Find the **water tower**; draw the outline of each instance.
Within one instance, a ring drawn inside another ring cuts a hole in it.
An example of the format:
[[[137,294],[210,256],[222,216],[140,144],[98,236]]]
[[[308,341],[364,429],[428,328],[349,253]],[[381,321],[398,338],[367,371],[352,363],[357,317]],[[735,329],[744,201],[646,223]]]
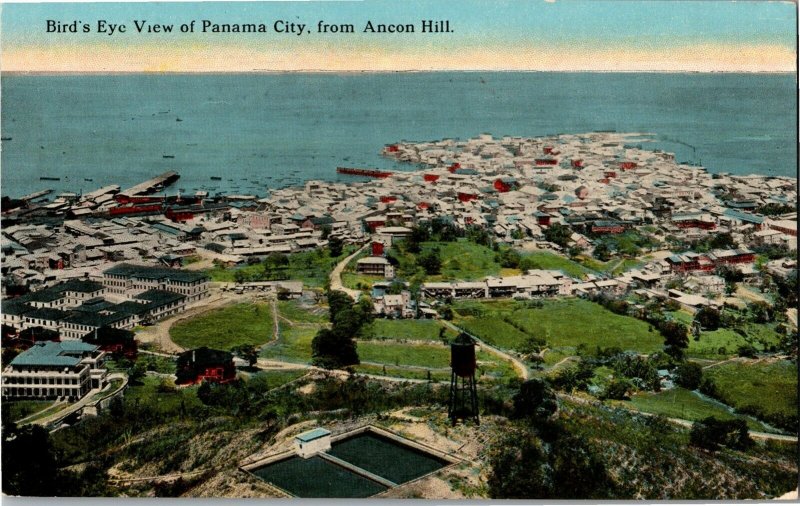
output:
[[[475,374],[476,368],[475,340],[465,333],[462,333],[451,342],[451,382],[448,415],[454,425],[459,420],[472,419],[479,424],[477,394]]]

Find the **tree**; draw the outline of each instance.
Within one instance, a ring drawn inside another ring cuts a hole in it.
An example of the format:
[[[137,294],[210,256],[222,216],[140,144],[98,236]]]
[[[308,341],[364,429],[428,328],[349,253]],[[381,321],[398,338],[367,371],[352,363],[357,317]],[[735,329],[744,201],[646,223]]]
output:
[[[318,331],[312,341],[312,355],[314,364],[329,369],[341,368],[350,365],[356,365],[360,363],[356,348],[356,344],[352,337],[348,337],[340,330],[323,328]]]
[[[677,360],[681,359],[684,355],[684,351],[688,346],[689,341],[688,336],[688,327],[680,322],[669,320],[662,320],[659,325],[659,331],[665,339],[665,352]]]
[[[558,223],[554,223],[544,230],[544,235],[547,241],[549,241],[559,245],[559,246],[566,247],[570,241],[572,234],[572,230],[567,226]]]
[[[695,320],[700,324],[703,329],[712,331],[718,329],[720,325],[720,311],[710,306],[704,306],[695,314]]]
[[[331,226],[329,225],[323,225],[321,229],[321,239],[324,240],[328,239],[332,230]]]
[[[505,248],[498,252],[495,256],[495,261],[499,263],[503,268],[515,268],[519,267],[522,256],[515,249],[511,248]]]
[[[681,364],[676,368],[675,375],[675,383],[680,386],[687,389],[692,390],[699,388],[703,375],[703,369],[698,363],[692,362],[686,362]]]
[[[629,380],[622,378],[618,378],[611,381],[606,387],[601,396],[602,399],[610,399],[621,400],[625,399],[630,391],[633,390],[633,386]]]
[[[601,261],[606,262],[611,259],[611,251],[607,244],[603,242],[600,242],[593,251],[593,256]]]
[[[146,365],[143,360],[139,360],[127,371],[129,384],[136,385],[141,383],[141,379],[145,376],[146,370]]]
[[[546,381],[540,378],[535,378],[521,383],[519,391],[513,396],[513,418],[525,418],[535,420],[545,420],[555,413],[557,409],[557,403],[555,394]]]
[[[417,264],[423,268],[426,274],[431,275],[440,274],[441,262],[438,249],[434,249],[427,253],[417,256]]]
[[[3,426],[2,437],[2,492],[8,495],[33,496],[52,496],[59,495],[59,486],[61,479],[54,450],[51,444],[48,431],[39,425],[30,425],[18,428],[13,424]]]
[[[499,445],[495,446],[490,454],[489,461],[491,468],[487,481],[490,497],[496,499],[542,499],[551,497],[553,486],[552,469],[548,461],[548,456],[541,440],[529,430],[511,432]]]
[[[751,446],[753,442],[749,435],[746,421],[742,419],[726,420],[719,420],[712,416],[704,419],[693,424],[690,434],[690,444],[702,448],[712,451],[718,450],[722,445],[732,449],[743,450]]]
[[[342,254],[343,248],[343,242],[340,238],[336,237],[330,237],[328,240],[328,246],[330,253],[331,257],[338,257]]]
[[[254,367],[257,362],[259,354],[255,346],[247,344],[244,344],[239,346],[235,347],[231,350],[233,354],[247,361],[250,367]]]
[[[332,324],[336,323],[338,314],[344,309],[353,307],[353,299],[344,292],[335,290],[327,292],[327,297],[329,308],[329,318]]]

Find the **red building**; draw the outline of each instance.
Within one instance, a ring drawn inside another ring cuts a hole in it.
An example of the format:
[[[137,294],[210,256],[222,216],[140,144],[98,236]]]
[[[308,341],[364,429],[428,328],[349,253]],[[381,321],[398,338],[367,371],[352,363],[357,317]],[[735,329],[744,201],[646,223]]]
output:
[[[620,169],[624,170],[625,171],[634,169],[638,167],[638,165],[636,162],[628,161],[623,161],[625,162],[620,162],[619,165]]]
[[[381,196],[380,198],[380,202],[385,203],[391,203],[396,201],[397,199],[397,197],[393,196]]]
[[[230,382],[236,378],[236,369],[233,362],[233,355],[228,352],[201,347],[197,349],[184,352],[178,357],[176,368],[176,384],[181,385],[199,384],[205,381],[209,382],[224,383]]]
[[[539,211],[535,212],[535,216],[537,220],[537,224],[540,226],[549,226],[551,221],[551,217],[549,214]]]
[[[425,182],[430,182],[428,183],[437,182],[440,177],[439,175],[435,174],[424,174],[423,178]],[[454,169],[453,171],[450,172],[454,172]]]
[[[461,164],[457,162],[452,164],[446,169],[451,173],[455,173],[456,171],[457,170],[461,168]]]
[[[372,217],[370,218],[366,218],[365,221],[367,227],[371,232],[375,232],[379,228],[385,226],[385,218],[381,217]]]
[[[384,244],[376,241],[371,243],[372,256],[383,256],[384,252]]]
[[[138,355],[138,349],[133,332],[127,330],[110,327],[101,327],[87,334],[80,339],[84,342],[98,347],[102,350],[115,356],[123,356],[128,359],[135,360]]]
[[[575,159],[571,160],[571,166],[574,168],[582,168],[583,166],[583,160],[581,159]]]
[[[512,178],[499,178],[494,181],[493,185],[495,189],[499,192],[503,193],[518,189],[518,184],[516,180]]]
[[[596,221],[591,227],[591,232],[595,234],[619,234],[625,231],[625,226],[620,223],[609,221]]]
[[[604,177],[607,178],[616,178],[617,176],[617,175],[616,171],[604,171]]]
[[[459,201],[464,202],[474,201],[478,199],[478,194],[475,192],[466,190],[458,191],[458,197]]]
[[[673,272],[684,272],[699,271],[706,272],[714,270],[715,266],[711,259],[708,256],[690,252],[685,254],[673,255],[666,258],[666,262],[669,264],[670,268]]]
[[[538,166],[553,166],[557,165],[558,161],[557,159],[553,158],[536,158],[535,161],[535,165]]]

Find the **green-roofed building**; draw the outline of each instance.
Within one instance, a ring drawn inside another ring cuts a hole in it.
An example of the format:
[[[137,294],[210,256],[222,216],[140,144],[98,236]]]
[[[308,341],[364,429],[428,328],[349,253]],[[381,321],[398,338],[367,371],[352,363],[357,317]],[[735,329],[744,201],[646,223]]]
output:
[[[77,401],[94,389],[105,387],[107,371],[104,365],[106,353],[97,346],[74,340],[60,342],[48,341],[35,343],[32,347],[16,356],[2,373],[2,400],[19,400],[24,399]]]

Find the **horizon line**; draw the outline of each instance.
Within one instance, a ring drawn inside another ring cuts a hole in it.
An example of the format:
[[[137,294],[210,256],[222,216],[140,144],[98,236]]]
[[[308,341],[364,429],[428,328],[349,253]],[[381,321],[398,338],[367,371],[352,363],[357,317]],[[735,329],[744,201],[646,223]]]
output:
[[[792,70],[748,70],[744,69],[726,70],[722,69],[700,70],[616,69],[612,70],[592,69],[554,69],[550,70],[534,69],[407,69],[385,70],[356,69],[348,70],[310,69],[278,70],[259,69],[241,70],[85,70],[14,70],[0,71],[0,75],[123,75],[146,74],[182,75],[201,74],[387,74],[410,73],[593,73],[606,74],[629,73],[670,74],[798,74],[798,68]]]

